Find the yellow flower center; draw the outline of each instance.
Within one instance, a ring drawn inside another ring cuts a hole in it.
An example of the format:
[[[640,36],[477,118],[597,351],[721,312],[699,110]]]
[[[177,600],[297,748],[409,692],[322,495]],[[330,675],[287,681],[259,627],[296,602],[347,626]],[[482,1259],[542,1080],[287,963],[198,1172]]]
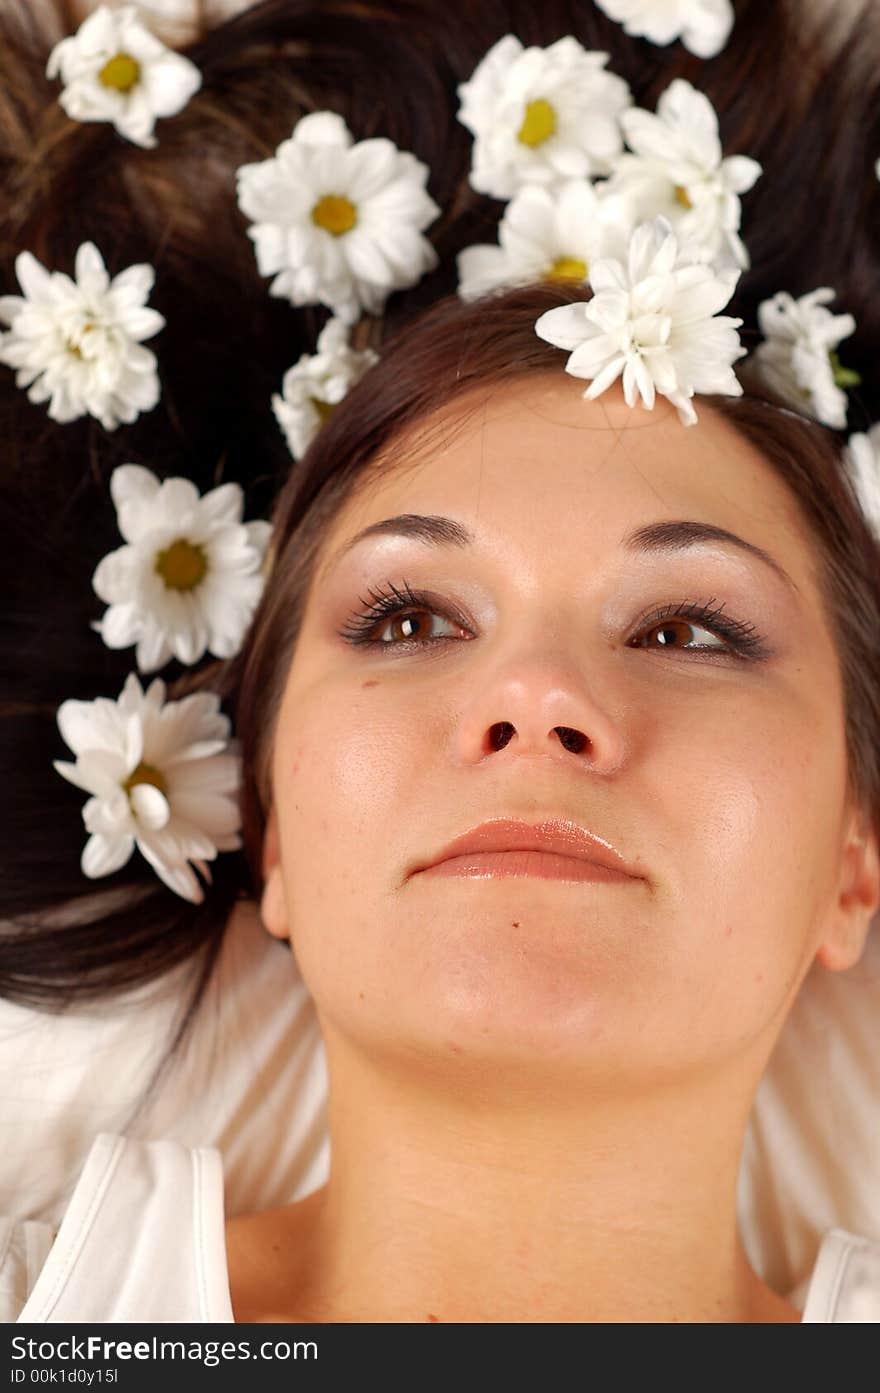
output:
[[[191,591],[203,580],[208,568],[207,558],[203,549],[182,538],[176,540],[168,547],[157,554],[155,562],[155,570],[161,577],[167,588],[180,591]]]
[[[69,338],[66,345],[68,352],[77,359],[82,359],[83,356],[81,346]],[[80,342],[84,335],[92,330],[96,327],[94,322],[88,321],[83,327],[80,336]]]
[[[107,87],[123,93],[129,92],[139,81],[141,69],[139,63],[130,55],[124,52],[120,52],[113,57],[103,66],[98,75],[100,82]]]
[[[690,210],[694,206],[689,196],[685,187],[678,184],[675,188],[675,197],[677,202],[686,209]]]
[[[529,147],[535,147],[541,144],[556,132],[557,124],[556,113],[553,105],[542,97],[528,102],[525,109],[525,116],[518,133],[518,140]]]
[[[335,409],[335,404],[327,402],[317,397],[311,397],[310,400],[317,412],[321,420],[322,425],[326,423],[332,415]]]
[[[123,786],[126,793],[130,793],[137,784],[148,784],[157,788],[163,795],[167,794],[167,784],[161,773],[153,766],[142,762],[136,767]]]
[[[314,223],[335,236],[339,236],[351,230],[357,222],[357,208],[349,199],[343,196],[327,194],[321,197],[312,209],[311,216]]]
[[[575,281],[582,281],[586,280],[588,268],[586,262],[579,259],[562,256],[556,259],[543,278],[548,282]]]

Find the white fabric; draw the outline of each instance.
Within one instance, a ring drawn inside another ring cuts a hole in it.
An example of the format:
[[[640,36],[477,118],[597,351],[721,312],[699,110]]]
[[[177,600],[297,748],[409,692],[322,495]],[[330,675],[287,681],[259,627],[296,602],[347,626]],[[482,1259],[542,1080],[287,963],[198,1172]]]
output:
[[[219,1151],[208,1147],[188,1148],[175,1141],[138,1141],[101,1133],[94,1141],[55,1240],[50,1226],[0,1218],[0,1321],[9,1323],[148,1322],[234,1322],[225,1244],[222,1161]],[[802,1313],[802,1323],[880,1322],[880,1245],[835,1227],[824,1236],[811,1279],[787,1297]]]
[[[6,1225],[7,1255],[0,1259],[0,1318],[8,1322],[212,1322],[233,1320],[226,1261],[222,1160],[216,1148],[190,1148],[173,1141],[140,1142],[102,1133],[94,1141],[56,1237],[34,1281],[33,1257],[24,1257],[25,1245],[10,1220],[0,1220],[0,1255],[4,1246],[3,1229]],[[51,1240],[51,1228],[40,1225],[42,1248]]]
[[[740,1170],[738,1204],[742,1238],[754,1267],[774,1290],[783,1291],[801,1280],[815,1262],[820,1236],[836,1225],[880,1242],[880,1128],[877,1121],[880,1096],[880,916],[874,920],[862,960],[848,972],[834,973],[815,963],[803,985],[758,1090],[747,1131]]]
[[[105,1131],[147,1138],[165,1137],[193,1146],[216,1146],[223,1155],[230,1214],[248,1212],[292,1201],[325,1181],[330,1160],[326,1124],[326,1073],[324,1051],[313,1005],[289,949],[265,933],[253,904],[243,902],[234,913],[206,996],[198,1010],[194,1033],[157,1087],[153,1101],[132,1121],[137,1102],[170,1043],[189,994],[193,966],[185,965],[153,988],[126,996],[116,1003],[102,1001],[86,1012],[52,1017],[0,1000],[0,1212],[57,1224],[96,1133]]]

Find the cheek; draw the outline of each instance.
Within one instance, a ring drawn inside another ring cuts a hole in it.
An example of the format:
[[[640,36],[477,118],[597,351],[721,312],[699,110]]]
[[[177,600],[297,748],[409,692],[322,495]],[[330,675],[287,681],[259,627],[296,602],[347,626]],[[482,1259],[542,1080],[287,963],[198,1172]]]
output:
[[[410,800],[426,738],[423,721],[380,705],[363,687],[378,687],[374,679],[353,690],[326,686],[310,700],[298,701],[290,739],[279,745],[274,765],[275,793],[283,821],[307,862],[336,864],[341,875],[349,869],[361,870],[373,850],[383,848],[386,862],[390,853],[389,836]]]
[[[372,680],[353,690],[325,686],[290,702],[297,719],[285,719],[286,733],[279,728],[273,771],[289,922],[298,959],[308,981],[307,960],[319,974],[345,967],[347,953],[367,952],[369,938],[392,910],[392,896],[437,824],[437,809],[423,806],[419,821],[418,768],[426,765],[424,723],[393,712],[374,698],[378,683]],[[327,925],[332,923],[340,958],[328,943]]]
[[[814,700],[732,701],[705,721],[690,722],[668,746],[669,758],[645,764],[651,780],[645,800],[664,810],[662,859],[671,871],[671,889],[684,936],[692,945],[694,1004],[702,1017],[730,1007],[732,994],[739,993],[744,1027],[768,1017],[789,992],[813,954],[820,924],[833,903],[839,866],[837,854],[845,794],[846,760],[842,721],[835,721],[831,695]],[[678,758],[678,797],[669,796],[676,785],[676,754]]]

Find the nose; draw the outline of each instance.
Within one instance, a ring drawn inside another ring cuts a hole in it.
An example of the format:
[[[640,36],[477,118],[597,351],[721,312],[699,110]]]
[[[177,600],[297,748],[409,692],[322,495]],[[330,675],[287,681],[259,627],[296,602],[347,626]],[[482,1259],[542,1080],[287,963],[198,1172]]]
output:
[[[556,761],[591,772],[609,774],[621,769],[627,759],[628,743],[625,722],[625,698],[612,679],[558,654],[526,655],[521,651],[498,664],[466,701],[456,724],[457,756],[462,763],[479,763],[491,757],[493,761],[508,760]]]

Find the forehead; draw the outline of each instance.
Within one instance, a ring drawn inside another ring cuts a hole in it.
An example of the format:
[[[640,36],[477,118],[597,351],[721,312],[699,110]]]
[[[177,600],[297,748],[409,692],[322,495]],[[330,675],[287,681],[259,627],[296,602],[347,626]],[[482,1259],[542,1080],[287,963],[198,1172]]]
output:
[[[326,571],[357,532],[379,520],[405,513],[446,515],[464,524],[484,550],[512,549],[512,559],[527,568],[550,559],[583,567],[585,545],[595,555],[616,547],[633,528],[667,519],[687,519],[724,528],[771,553],[801,590],[818,589],[813,552],[794,497],[770,464],[725,419],[698,401],[698,424],[684,428],[674,408],[660,397],[652,411],[627,406],[618,388],[591,402],[583,399],[581,384],[559,372],[473,393],[445,407],[388,448],[374,477],[368,474],[338,514],[323,544],[320,572]]]

